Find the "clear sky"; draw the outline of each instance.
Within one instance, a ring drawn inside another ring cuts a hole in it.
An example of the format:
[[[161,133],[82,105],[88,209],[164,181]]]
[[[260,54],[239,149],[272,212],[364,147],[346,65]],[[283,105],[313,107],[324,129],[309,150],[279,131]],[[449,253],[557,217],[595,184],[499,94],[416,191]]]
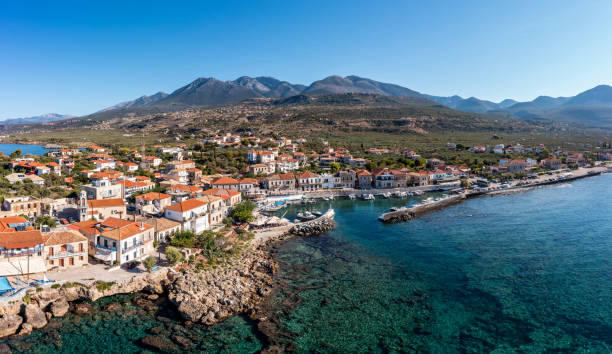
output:
[[[223,1],[205,2],[171,1],[80,1],[71,2],[53,1],[0,1],[0,119],[35,115],[50,112],[82,115],[130,99],[160,91],[170,92],[198,77],[214,77],[229,81],[243,75],[256,76],[265,75],[292,82],[306,84],[333,74],[345,76],[352,74],[401,85],[427,94],[472,96],[497,101],[506,98],[530,100],[541,94],[554,96],[574,94],[597,85],[612,84],[612,1],[356,1]]]

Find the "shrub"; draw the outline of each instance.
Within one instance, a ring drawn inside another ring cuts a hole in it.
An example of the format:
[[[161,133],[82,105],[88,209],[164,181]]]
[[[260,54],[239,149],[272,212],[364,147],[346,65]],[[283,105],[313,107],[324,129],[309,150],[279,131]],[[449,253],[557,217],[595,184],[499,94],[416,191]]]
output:
[[[115,283],[116,282],[109,282],[101,281],[97,281],[96,284],[96,289],[101,292],[103,292],[110,289]]]
[[[234,221],[241,222],[249,222],[253,220],[253,211],[257,205],[251,201],[246,200],[242,202],[235,206],[232,212],[232,216]]]
[[[167,247],[166,252],[166,257],[168,261],[171,265],[175,265],[183,260],[183,256],[182,255],[176,248],[172,247]]]
[[[51,285],[51,288],[56,289],[60,288],[61,286],[61,284],[56,284],[58,283]]]
[[[145,267],[149,273],[152,269],[157,263],[156,259],[154,257],[150,256],[143,261],[144,268]]]

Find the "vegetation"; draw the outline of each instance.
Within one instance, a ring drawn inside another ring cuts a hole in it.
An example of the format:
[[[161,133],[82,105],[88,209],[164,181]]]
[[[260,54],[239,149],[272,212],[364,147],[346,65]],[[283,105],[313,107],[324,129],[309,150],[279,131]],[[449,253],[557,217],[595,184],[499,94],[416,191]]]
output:
[[[144,267],[150,272],[156,265],[157,264],[157,260],[154,257],[150,256],[143,261],[143,263]]]
[[[35,226],[38,230],[39,229],[41,225],[46,225],[52,228],[56,226],[56,222],[55,219],[49,216],[40,216],[42,217],[38,217],[35,222]]]
[[[253,212],[254,208],[255,210],[256,205],[252,201],[246,200],[240,203],[233,208],[232,213],[232,217],[235,222],[250,222],[254,219]]]
[[[165,254],[168,261],[171,265],[174,265],[182,261],[183,261],[183,255],[175,248],[170,246],[166,248],[166,252]]]
[[[95,284],[97,290],[101,292],[103,292],[110,289],[115,283],[116,282],[107,282],[98,280]]]

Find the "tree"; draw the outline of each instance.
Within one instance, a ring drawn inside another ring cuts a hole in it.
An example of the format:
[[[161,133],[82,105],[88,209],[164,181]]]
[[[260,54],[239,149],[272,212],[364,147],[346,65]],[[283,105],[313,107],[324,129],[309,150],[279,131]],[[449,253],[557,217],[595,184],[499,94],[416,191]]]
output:
[[[11,159],[12,158],[20,157],[22,154],[22,150],[20,149],[16,149],[18,150],[13,151],[10,155]]]
[[[144,267],[150,272],[157,262],[155,258],[151,256],[148,256],[143,262]]]
[[[38,218],[37,218],[35,222],[35,225],[37,229],[40,228],[40,225],[46,225],[52,228],[56,226],[56,222],[55,222],[54,218],[53,218],[49,216],[43,216]]]
[[[256,206],[252,201],[243,201],[234,207],[232,214],[234,221],[239,222],[251,222],[254,218],[253,213],[252,213]]]
[[[333,173],[336,173],[340,171],[341,167],[341,165],[340,164],[336,162],[332,162],[330,165],[332,174]]]
[[[165,254],[168,261],[171,265],[175,265],[183,260],[183,256],[182,255],[176,248],[172,247],[168,247],[166,248],[166,252]]]

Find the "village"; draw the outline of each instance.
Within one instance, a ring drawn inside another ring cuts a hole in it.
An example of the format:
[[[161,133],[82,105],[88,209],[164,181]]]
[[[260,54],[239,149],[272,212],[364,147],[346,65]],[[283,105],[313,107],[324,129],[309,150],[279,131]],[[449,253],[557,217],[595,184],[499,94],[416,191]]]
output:
[[[605,142],[596,146],[576,146],[576,151],[544,146],[501,145],[464,147],[450,142],[440,149],[447,151],[461,151],[474,156],[459,163],[448,163],[434,156],[425,156],[411,149],[366,148],[355,156],[346,148],[332,146],[321,138],[317,140],[318,151],[308,150],[307,139],[241,137],[233,133],[208,137],[191,146],[176,141],[176,145],[146,147],[143,142],[139,150],[115,146],[99,146],[91,143],[84,146],[48,145],[46,156],[22,156],[18,151],[3,157],[4,173],[2,180],[4,192],[0,214],[0,299],[24,296],[30,289],[52,283],[89,279],[110,282],[128,278],[139,272],[153,271],[162,266],[178,267],[193,256],[190,246],[198,235],[224,235],[225,240],[234,240],[265,224],[262,220],[280,199],[298,196],[302,200],[332,196],[391,197],[390,191],[426,191],[439,188],[460,188],[475,190],[491,186],[491,181],[504,188],[505,180],[520,185],[522,181],[547,175],[552,171],[568,171],[612,160],[612,150]],[[203,163],[202,153],[211,151],[215,159],[226,153],[243,163],[233,171],[215,170]],[[484,163],[477,158],[485,153],[495,157],[496,163]]]

